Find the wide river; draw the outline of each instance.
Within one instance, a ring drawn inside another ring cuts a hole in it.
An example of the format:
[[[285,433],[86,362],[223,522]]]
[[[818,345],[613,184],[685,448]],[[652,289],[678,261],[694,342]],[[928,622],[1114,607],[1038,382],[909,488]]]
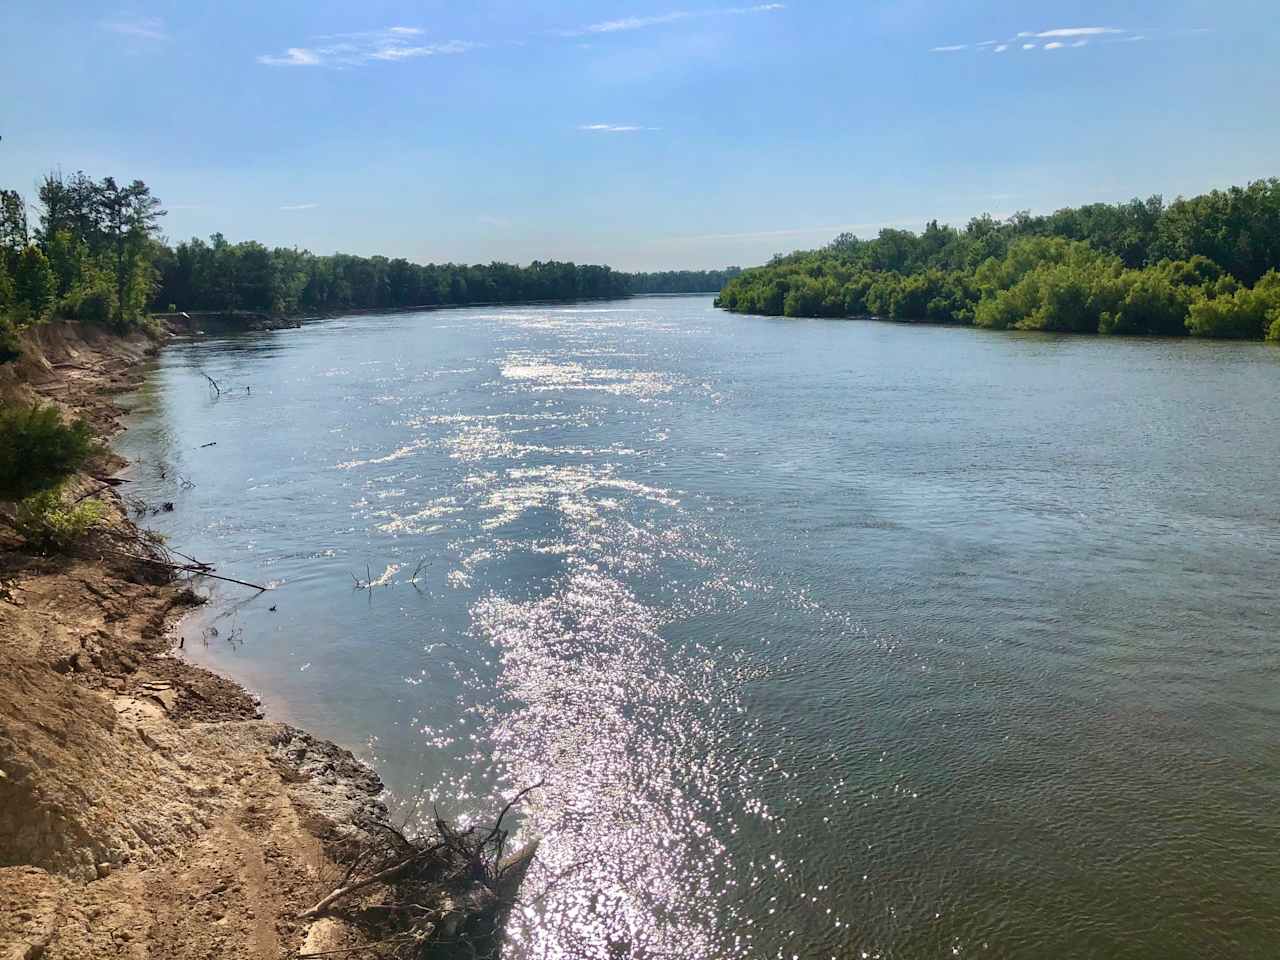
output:
[[[1280,948],[1280,349],[1260,344],[1025,335],[862,322],[773,320],[718,313],[709,296],[341,318],[286,331],[171,345],[138,395],[120,450],[134,460],[132,494],[176,508],[148,522],[227,575],[274,586],[267,595],[219,584],[215,603],[183,624],[186,654],[260,692],[270,713],[349,746],[377,767],[401,812],[489,820],[517,789],[542,782],[522,808],[520,837],[542,837],[540,854],[509,927],[512,958],[1276,957]]]

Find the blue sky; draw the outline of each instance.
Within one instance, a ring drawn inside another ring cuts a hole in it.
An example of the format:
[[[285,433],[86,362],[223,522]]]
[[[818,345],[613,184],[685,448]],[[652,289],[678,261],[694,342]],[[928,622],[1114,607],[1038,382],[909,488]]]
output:
[[[171,211],[164,228],[172,240],[220,231],[233,239],[440,261],[575,259],[635,269],[758,264],[776,252],[819,245],[843,229],[870,236],[883,225],[919,226],[930,215],[961,224],[969,217],[1160,193],[1173,197],[1280,173],[1280,48],[1276,0],[1136,0],[1126,3],[787,0],[783,3],[652,0],[534,4],[503,0],[469,2],[140,2],[122,7],[59,0],[10,0],[1,7],[0,183],[26,191],[51,167],[146,180]]]

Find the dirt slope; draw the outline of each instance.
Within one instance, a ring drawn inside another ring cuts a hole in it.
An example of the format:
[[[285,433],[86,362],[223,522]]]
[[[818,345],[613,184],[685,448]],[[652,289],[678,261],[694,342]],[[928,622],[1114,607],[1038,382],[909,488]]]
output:
[[[170,627],[198,597],[183,587],[145,582],[136,570],[99,558],[53,559],[31,556],[8,533],[0,533],[0,960],[101,957],[158,958],[278,958],[347,946],[355,935],[332,920],[309,926],[295,917],[331,889],[339,872],[325,850],[361,817],[381,815],[378,778],[345,751],[286,726],[260,720],[256,702],[235,684],[172,656]],[[141,337],[122,339],[62,322],[38,328],[22,361],[0,367],[0,404],[47,398],[93,423],[104,439],[115,432],[121,412],[110,397],[136,383],[153,345]],[[129,522],[113,498],[116,522]],[[118,463],[96,464],[99,475]],[[81,490],[99,486],[84,476]]]

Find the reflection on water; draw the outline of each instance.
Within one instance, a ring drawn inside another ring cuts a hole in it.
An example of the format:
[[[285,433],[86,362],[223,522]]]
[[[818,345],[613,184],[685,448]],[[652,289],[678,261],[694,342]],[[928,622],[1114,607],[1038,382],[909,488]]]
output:
[[[514,955],[530,957],[1255,956],[1280,936],[1269,894],[1280,877],[1280,829],[1264,815],[1276,802],[1271,591],[1280,513],[1271,494],[1280,442],[1259,415],[1280,400],[1280,351],[1250,346],[988,336],[969,331],[724,317],[693,297],[602,305],[370,317],[169,349],[141,394],[125,446],[141,496],[178,503],[158,520],[177,546],[246,579],[278,583],[267,603],[233,596],[184,625],[191,655],[260,689],[273,712],[365,750],[405,811],[485,821],[517,789],[541,782],[523,812],[521,835],[543,841],[510,932]],[[225,386],[210,397],[203,372]]]

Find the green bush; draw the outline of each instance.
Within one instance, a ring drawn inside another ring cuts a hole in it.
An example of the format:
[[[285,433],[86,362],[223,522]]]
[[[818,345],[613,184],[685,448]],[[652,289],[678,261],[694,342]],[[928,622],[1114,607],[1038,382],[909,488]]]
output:
[[[84,322],[104,326],[112,323],[117,312],[118,297],[114,286],[107,277],[97,276],[90,281],[75,288],[64,301],[63,312],[72,318]]]
[[[18,336],[16,325],[8,316],[0,316],[0,364],[12,362],[18,359],[21,355],[21,346]]]
[[[51,406],[31,406],[0,410],[0,500],[17,501],[56,487],[68,476],[80,468],[98,448],[90,427],[82,421],[65,424],[56,408]]]
[[[78,543],[103,519],[104,511],[101,502],[91,501],[68,505],[64,502],[61,487],[55,487],[35,494],[21,501],[16,511],[15,526],[18,532],[28,544],[45,551],[65,552]]]
[[[1197,336],[1249,339],[1263,338],[1276,339],[1275,324],[1280,321],[1280,273],[1272,270],[1260,279],[1252,289],[1242,287],[1229,293],[1230,286],[1219,283],[1215,289],[1222,291],[1215,296],[1202,296],[1191,305],[1186,324],[1191,333]]]

